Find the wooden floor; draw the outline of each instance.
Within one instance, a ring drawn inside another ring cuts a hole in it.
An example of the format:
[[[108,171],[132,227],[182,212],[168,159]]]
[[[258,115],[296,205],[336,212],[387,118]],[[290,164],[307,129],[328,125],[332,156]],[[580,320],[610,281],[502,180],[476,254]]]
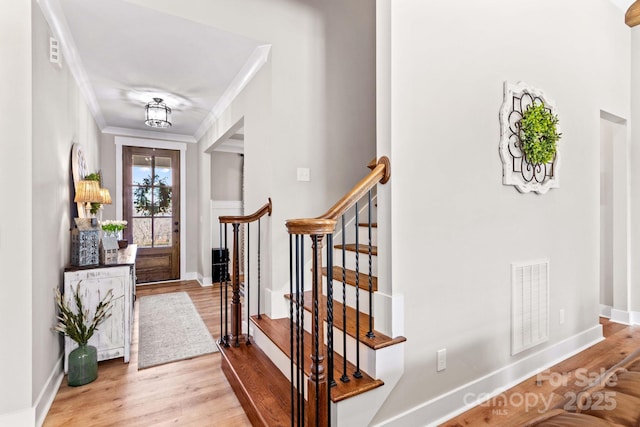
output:
[[[584,388],[585,379],[601,373],[601,369],[606,370],[620,361],[627,355],[640,347],[640,326],[627,326],[611,322],[606,319],[601,318],[605,340],[562,362],[539,375],[530,378],[485,403],[480,405],[441,425],[445,427],[463,427],[498,426],[513,427],[523,425],[527,420],[531,420],[544,411],[545,406],[551,407],[573,396]]]
[[[251,425],[234,393],[220,368],[220,354],[216,353],[137,371],[137,357],[138,329],[137,324],[138,308],[136,303],[130,362],[126,365],[121,358],[99,363],[99,377],[95,382],[79,387],[68,387],[65,377],[44,423],[44,427],[63,426],[163,426],[169,425],[188,426],[247,426]],[[211,333],[215,338],[219,337],[220,321],[219,310],[220,304],[219,287],[202,287],[194,281],[169,284],[141,286],[137,287],[137,296],[180,291],[186,291],[189,295]]]
[[[100,362],[98,379],[93,383],[80,387],[67,387],[65,378],[44,423],[44,427],[57,426],[247,426],[251,425],[220,368],[220,354],[216,353],[137,371],[137,309],[136,305],[130,364],[124,364],[122,359]],[[640,347],[640,327],[616,324],[602,319],[606,340],[549,369],[544,378],[533,377],[506,391],[501,396],[466,412],[442,425],[447,427],[518,426],[537,415],[537,411],[545,407],[541,397],[555,405],[569,393],[580,391],[578,374],[598,374],[601,368],[607,369],[622,359],[630,352]],[[187,291],[213,336],[219,337],[219,287],[202,288],[196,281],[138,287],[138,296],[179,291]],[[540,398],[537,405],[526,407],[517,396]]]

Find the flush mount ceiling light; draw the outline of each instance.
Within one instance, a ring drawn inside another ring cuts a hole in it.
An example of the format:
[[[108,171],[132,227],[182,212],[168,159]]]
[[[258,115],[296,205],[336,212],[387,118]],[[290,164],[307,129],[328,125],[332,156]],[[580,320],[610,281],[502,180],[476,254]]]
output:
[[[151,127],[164,128],[170,127],[172,125],[170,121],[171,117],[171,108],[167,107],[161,98],[153,98],[153,102],[149,102],[145,107],[145,124]]]

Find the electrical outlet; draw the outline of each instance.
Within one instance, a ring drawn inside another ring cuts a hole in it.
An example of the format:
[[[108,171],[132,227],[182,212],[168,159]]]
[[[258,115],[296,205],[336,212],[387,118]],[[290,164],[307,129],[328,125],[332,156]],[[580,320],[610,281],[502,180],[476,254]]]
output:
[[[446,349],[442,349],[437,351],[437,373],[446,369]]]
[[[559,314],[559,324],[561,324],[561,325],[565,323],[565,311],[564,309],[560,309]]]

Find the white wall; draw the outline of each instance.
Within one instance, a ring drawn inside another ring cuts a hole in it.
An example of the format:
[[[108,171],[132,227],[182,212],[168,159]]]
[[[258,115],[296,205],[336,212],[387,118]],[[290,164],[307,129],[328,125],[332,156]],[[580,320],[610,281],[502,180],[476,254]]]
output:
[[[394,0],[389,4],[391,52],[391,120],[393,292],[405,296],[406,370],[402,379],[375,419],[380,423],[406,411],[416,410],[424,424],[437,414],[422,411],[427,401],[532,356],[537,351],[598,328],[599,276],[599,231],[600,109],[624,118],[629,118],[630,40],[622,12],[606,0],[568,1],[543,0],[536,2],[498,0],[494,2]],[[562,131],[560,187],[545,195],[521,194],[513,187],[502,186],[498,112],[503,99],[503,81],[524,81],[541,88],[557,102]],[[511,293],[510,268],[511,262],[550,258],[550,341],[542,346],[511,357],[510,346]],[[436,374],[436,350],[447,348],[447,370]],[[559,325],[559,309],[566,310],[566,323]],[[503,382],[515,379],[508,369]],[[561,355],[546,354],[545,362]]]
[[[31,307],[32,289],[32,169],[31,165],[32,147],[31,79],[32,71],[31,48],[32,41],[31,24],[31,2],[6,2],[0,2],[0,40],[11,40],[0,44],[0,124],[4,136],[0,139],[0,179],[3,183],[3,201],[0,205],[0,269],[2,276],[0,287],[0,333],[3,343],[0,354],[0,425],[12,425],[33,421],[32,402],[32,311]]]
[[[640,279],[640,263],[637,262],[637,255],[640,251],[640,221],[635,220],[640,210],[640,167],[635,166],[640,164],[640,126],[634,126],[633,123],[640,123],[640,26],[636,26],[631,31],[631,121],[630,132],[631,136],[630,159],[631,166],[630,171],[631,193],[632,194],[631,203],[632,218],[635,218],[631,222],[631,249],[632,253],[631,272],[631,310],[637,315],[635,322],[640,323]]]
[[[233,200],[238,201],[242,200],[243,160],[243,156],[237,153],[219,152],[215,151],[210,154],[211,158],[211,200]]]
[[[245,211],[251,212],[264,204],[269,196],[273,201],[273,238],[271,244],[271,253],[288,253],[288,238],[283,223],[289,218],[321,215],[367,172],[366,165],[375,155],[375,4],[368,0],[348,1],[275,0],[268,2],[256,0],[225,0],[213,2],[198,0],[162,3],[152,0],[132,0],[132,2],[246,36],[272,45],[269,63],[256,79],[267,79],[261,88],[253,82],[245,91],[258,90],[260,94],[251,95],[248,103],[239,100],[232,105],[210,132],[201,139],[200,148],[204,151],[241,118],[245,117]],[[208,153],[200,163],[200,237],[209,235],[203,227],[209,227],[208,199],[210,195],[210,161]],[[285,258],[278,256],[271,278],[279,287],[288,281],[288,264]],[[210,244],[202,242],[199,268],[205,277],[210,269]],[[312,182],[296,182],[296,167],[310,167]]]
[[[33,168],[33,293],[32,298],[33,320],[33,366],[32,370],[33,398],[36,409],[36,417],[40,417],[47,401],[36,401],[43,390],[55,393],[55,381],[60,373],[61,338],[50,330],[57,320],[52,290],[63,283],[62,271],[70,259],[70,233],[74,192],[71,175],[71,148],[73,143],[82,144],[85,153],[89,171],[98,171],[100,167],[99,139],[100,133],[63,58],[62,70],[49,63],[48,48],[51,33],[39,7],[33,7],[33,115],[34,119],[32,164]]]

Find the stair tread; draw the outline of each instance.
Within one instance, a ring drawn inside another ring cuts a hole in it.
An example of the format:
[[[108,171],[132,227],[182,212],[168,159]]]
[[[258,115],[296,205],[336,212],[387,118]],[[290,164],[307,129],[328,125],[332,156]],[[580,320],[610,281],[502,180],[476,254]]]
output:
[[[338,249],[342,249],[344,247],[347,251],[363,253],[368,255],[369,249],[368,245],[363,244],[359,244],[356,248],[356,244],[349,244],[341,245],[343,244],[339,244],[334,246],[334,248]],[[373,246],[371,247],[372,255],[377,256],[377,246]]]
[[[362,227],[366,227],[370,224],[366,222],[361,222],[357,225]],[[373,222],[375,223],[371,223],[371,227],[373,228],[377,228],[378,226],[377,222]]]
[[[331,398],[334,403],[355,396],[383,385],[383,380],[374,379],[362,371],[362,378],[356,378],[351,375],[355,370],[355,366],[347,361],[347,372],[351,381],[345,383],[339,380],[342,375],[343,357],[336,353],[334,355],[334,375],[336,386],[331,388]],[[271,339],[274,343],[287,357],[291,358],[290,335],[290,318],[272,319],[263,313],[259,319],[256,315],[250,317],[252,321],[265,335]],[[310,334],[305,331],[304,342],[304,359],[309,362],[304,364],[304,371],[306,375],[310,375],[310,365],[311,343],[312,339]]]
[[[353,286],[356,286],[356,272],[352,270],[348,269],[344,269],[338,266],[333,266],[333,276],[334,280],[341,282],[343,278],[343,270],[346,270],[346,283]],[[364,273],[359,273],[358,275],[359,279],[358,284],[359,288],[368,291],[369,285],[369,275]],[[373,292],[377,291],[377,277],[371,275],[372,281],[372,290]],[[327,276],[327,268],[322,268],[322,272],[324,276]]]
[[[253,425],[266,425],[270,426],[283,425],[289,425],[291,416],[290,395],[290,383],[287,379],[256,344],[250,345],[242,344],[238,347],[229,347],[219,346],[222,357],[222,368],[234,391]]]
[[[373,331],[375,336],[372,338],[367,337],[369,317],[366,313],[360,312],[360,334],[360,342],[375,350],[406,341],[406,338],[401,336],[394,338],[389,337],[374,329]],[[356,338],[356,310],[348,305],[346,308],[346,316],[347,320],[346,331],[351,337]],[[334,316],[333,322],[335,327],[344,331],[343,310],[343,304],[334,300],[333,308]],[[304,294],[304,307],[306,311],[312,312],[312,292],[307,290]],[[321,304],[327,305],[327,299],[326,295],[322,295]],[[288,294],[284,296],[289,300],[292,296]]]

